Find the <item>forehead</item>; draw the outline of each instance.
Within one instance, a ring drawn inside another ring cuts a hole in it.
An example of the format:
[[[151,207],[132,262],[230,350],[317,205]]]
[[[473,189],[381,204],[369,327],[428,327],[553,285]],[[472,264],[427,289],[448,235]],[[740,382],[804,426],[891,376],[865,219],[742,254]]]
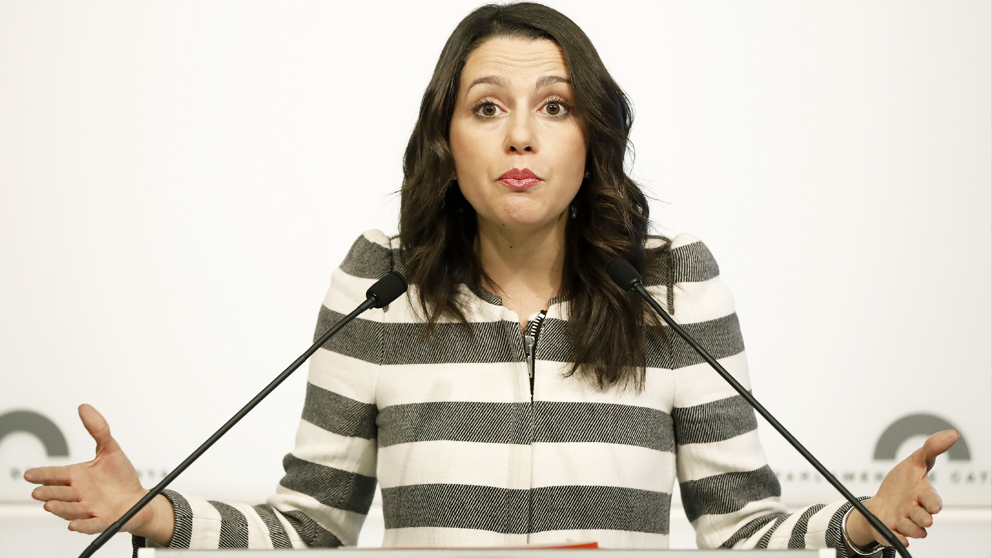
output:
[[[462,72],[461,88],[466,88],[475,78],[491,75],[500,75],[511,79],[511,85],[531,85],[529,84],[514,84],[512,78],[525,79],[536,78],[546,74],[553,74],[568,78],[568,70],[563,51],[555,42],[545,39],[530,39],[511,37],[496,37],[486,41],[474,50],[468,57]]]

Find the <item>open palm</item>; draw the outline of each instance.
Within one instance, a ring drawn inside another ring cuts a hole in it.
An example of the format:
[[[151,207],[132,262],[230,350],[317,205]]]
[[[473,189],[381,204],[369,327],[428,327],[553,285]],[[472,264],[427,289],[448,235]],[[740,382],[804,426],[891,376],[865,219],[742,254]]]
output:
[[[95,457],[91,461],[65,466],[31,468],[25,472],[24,477],[29,482],[42,485],[33,490],[32,497],[45,502],[44,508],[55,515],[70,521],[69,530],[90,534],[101,532],[118,519],[147,492],[141,485],[134,467],[111,435],[109,426],[103,416],[92,406],[84,404],[79,407],[79,415],[84,425],[97,444]],[[149,521],[150,509],[146,507],[127,523],[122,530],[129,531]]]

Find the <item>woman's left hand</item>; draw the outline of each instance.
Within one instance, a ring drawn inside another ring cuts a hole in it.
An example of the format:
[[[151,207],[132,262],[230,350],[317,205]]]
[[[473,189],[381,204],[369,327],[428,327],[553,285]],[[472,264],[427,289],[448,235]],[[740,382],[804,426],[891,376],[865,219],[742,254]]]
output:
[[[923,445],[892,469],[883,480],[877,493],[873,498],[864,502],[865,507],[893,532],[906,547],[910,546],[907,537],[924,538],[927,534],[926,529],[933,524],[933,515],[942,509],[942,500],[926,475],[933,466],[937,456],[947,451],[961,437],[956,430],[947,430],[931,435]],[[860,513],[855,510],[848,516],[847,530],[850,541],[862,548],[875,541],[887,546],[891,546],[883,536],[872,528]]]

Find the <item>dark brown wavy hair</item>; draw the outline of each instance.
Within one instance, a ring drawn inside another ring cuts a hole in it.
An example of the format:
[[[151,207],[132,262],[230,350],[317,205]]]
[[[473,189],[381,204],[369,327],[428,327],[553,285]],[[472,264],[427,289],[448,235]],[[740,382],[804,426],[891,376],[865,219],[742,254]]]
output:
[[[419,117],[404,154],[399,228],[402,259],[410,282],[418,286],[418,301],[430,328],[444,315],[468,324],[458,292],[460,283],[477,284],[488,278],[474,249],[478,229],[477,216],[452,179],[455,167],[448,137],[462,71],[469,55],[485,41],[498,36],[553,41],[564,51],[578,111],[587,131],[586,177],[573,201],[578,214],[567,222],[564,264],[560,295],[566,299],[569,331],[575,363],[569,373],[588,375],[602,387],[622,384],[643,387],[645,367],[645,315],[640,301],[614,285],[604,268],[615,257],[625,258],[652,283],[645,247],[649,223],[649,207],[644,193],[623,170],[633,116],[627,97],[608,72],[588,37],[573,21],[553,9],[534,3],[481,6],[462,20],[447,41],[422,99]]]

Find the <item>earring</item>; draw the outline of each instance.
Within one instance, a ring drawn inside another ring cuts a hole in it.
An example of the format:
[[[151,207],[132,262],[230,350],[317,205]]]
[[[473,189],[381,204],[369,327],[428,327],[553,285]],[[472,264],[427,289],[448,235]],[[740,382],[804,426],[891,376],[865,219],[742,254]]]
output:
[[[586,171],[584,175],[584,178],[588,179],[591,178],[591,173],[588,171]]]
[[[570,207],[569,211],[571,219],[575,219],[577,216],[577,208],[574,202],[572,203],[571,203],[569,207]]]

